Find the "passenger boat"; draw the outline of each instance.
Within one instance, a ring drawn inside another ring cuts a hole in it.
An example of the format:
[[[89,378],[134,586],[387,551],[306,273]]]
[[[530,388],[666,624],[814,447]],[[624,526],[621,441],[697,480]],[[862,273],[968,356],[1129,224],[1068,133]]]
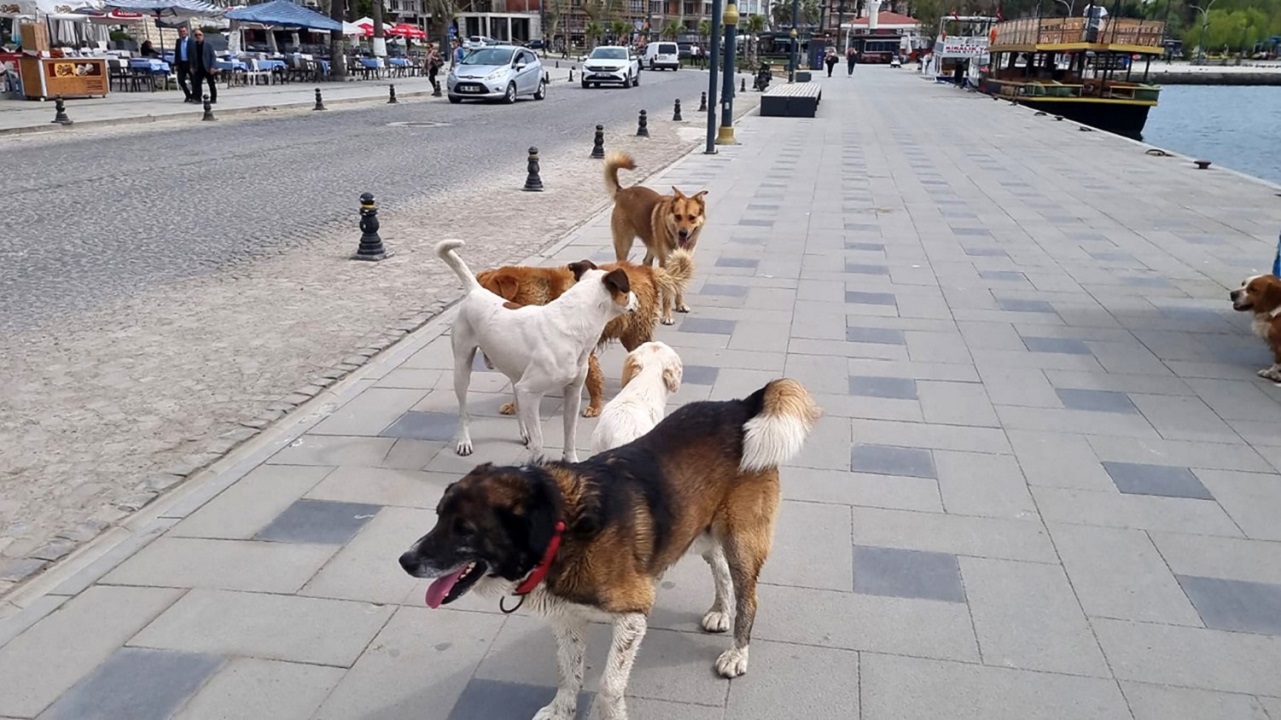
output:
[[[929,62],[922,65],[922,73],[931,75],[939,82],[976,85],[980,76],[980,69],[986,66],[989,60],[989,48],[990,30],[999,19],[986,16],[963,16],[954,15],[941,18]]]
[[[1124,18],[1109,19],[1101,6],[1088,6],[1085,17],[1026,18],[998,23],[992,27],[989,43],[990,67],[980,80],[979,90],[1104,130],[1136,138],[1140,137],[1150,109],[1157,105],[1160,87],[1148,82],[1151,59],[1164,53],[1165,22]],[[1141,75],[1135,71],[1141,62]]]

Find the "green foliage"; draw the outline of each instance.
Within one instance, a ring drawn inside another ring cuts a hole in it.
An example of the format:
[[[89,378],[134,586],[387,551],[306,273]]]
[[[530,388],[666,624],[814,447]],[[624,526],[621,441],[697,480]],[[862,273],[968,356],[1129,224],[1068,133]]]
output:
[[[758,14],[751,14],[746,17],[745,28],[747,32],[756,35],[764,32],[768,24],[765,16]]]
[[[628,39],[633,28],[632,23],[619,19],[610,22],[610,28],[611,32],[614,37],[616,42],[623,43]]]
[[[711,24],[709,20],[703,18],[698,25],[698,35],[704,40],[710,36],[711,32]]]
[[[594,47],[596,46],[600,38],[604,35],[605,29],[602,23],[596,20],[592,20],[585,25],[584,34],[589,46]]]
[[[680,22],[673,20],[667,23],[663,28],[660,34],[661,37],[670,40],[675,40],[680,34],[684,32],[684,27]]]

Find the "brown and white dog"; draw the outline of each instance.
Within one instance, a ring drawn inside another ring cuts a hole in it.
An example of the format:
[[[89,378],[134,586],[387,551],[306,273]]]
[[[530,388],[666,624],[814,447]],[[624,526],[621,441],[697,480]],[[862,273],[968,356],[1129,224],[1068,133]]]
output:
[[[1253,313],[1252,329],[1269,347],[1273,354],[1273,363],[1271,367],[1256,371],[1260,377],[1276,382],[1281,382],[1281,279],[1274,275],[1256,275],[1245,280],[1240,289],[1230,292],[1234,310]]]
[[[634,659],[646,629],[660,576],[688,552],[699,552],[712,568],[716,598],[701,623],[708,632],[725,632],[733,624],[733,646],[718,657],[714,668],[725,678],[739,677],[747,670],[750,638],[756,611],[756,580],[769,552],[780,495],[779,466],[798,453],[822,413],[802,384],[787,378],[772,381],[743,400],[685,404],[639,439],[579,463],[549,462],[513,467],[479,466],[443,491],[434,528],[398,559],[404,571],[417,578],[435,578],[425,594],[429,608],[453,602],[472,590],[492,596],[516,595],[525,606],[550,619],[558,645],[559,684],[554,700],[535,715],[536,720],[571,720],[583,682],[587,625],[600,618],[612,623],[613,639],[599,689],[598,708],[605,719],[625,719],[624,693]]]
[[[635,169],[636,165],[632,157],[625,153],[614,152],[605,159],[605,187],[615,202],[611,218],[611,230],[616,257],[619,261],[626,260],[636,237],[640,237],[646,248],[643,264],[652,265],[656,258],[659,265],[665,267],[671,254],[680,248],[693,253],[706,220],[705,190],[688,197],[673,185],[673,195],[662,195],[652,189],[639,185],[622,188],[618,180],[618,169]],[[681,291],[676,298],[676,310],[683,313],[690,312]]]
[[[693,274],[692,256],[687,251],[677,251],[670,256],[667,268],[657,268],[625,262],[605,263],[600,268],[607,271],[621,270],[625,272],[637,301],[636,311],[616,318],[607,323],[599,338],[598,348],[617,339],[629,353],[652,339],[658,323],[673,324],[671,309],[673,300],[687,285]],[[577,281],[569,267],[506,266],[480,272],[476,278],[483,288],[517,305],[545,305],[557,299]],[[604,404],[604,376],[595,353],[590,356],[586,385],[590,401],[582,413],[586,418],[599,415]],[[511,415],[515,406],[506,403],[499,411]]]

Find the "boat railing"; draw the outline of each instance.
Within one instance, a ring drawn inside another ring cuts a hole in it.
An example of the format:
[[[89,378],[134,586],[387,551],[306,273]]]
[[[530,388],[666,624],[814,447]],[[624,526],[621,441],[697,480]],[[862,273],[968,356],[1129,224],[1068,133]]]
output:
[[[1023,79],[1013,80],[990,78],[986,82],[997,87],[999,95],[1012,98],[1094,98],[1145,101],[1156,101],[1160,90],[1159,86],[1116,81],[1102,82],[1095,79],[1077,83],[1066,83],[1045,79]]]
[[[1087,43],[1087,17],[1045,17],[1040,18],[1026,18],[998,23],[994,28],[993,51],[1008,46],[1061,45]],[[1120,45],[1142,47],[1163,48],[1165,33],[1165,23],[1161,21],[1145,20],[1129,18],[1101,19],[1095,44]]]

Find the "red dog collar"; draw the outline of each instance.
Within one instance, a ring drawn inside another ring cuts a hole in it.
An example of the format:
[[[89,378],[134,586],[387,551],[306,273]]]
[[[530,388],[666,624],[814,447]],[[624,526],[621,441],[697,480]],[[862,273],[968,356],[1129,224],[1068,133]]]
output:
[[[558,521],[555,526],[553,535],[540,562],[533,570],[527,578],[516,587],[514,594],[518,596],[524,596],[531,592],[547,575],[558,551],[566,527],[564,521]]]

